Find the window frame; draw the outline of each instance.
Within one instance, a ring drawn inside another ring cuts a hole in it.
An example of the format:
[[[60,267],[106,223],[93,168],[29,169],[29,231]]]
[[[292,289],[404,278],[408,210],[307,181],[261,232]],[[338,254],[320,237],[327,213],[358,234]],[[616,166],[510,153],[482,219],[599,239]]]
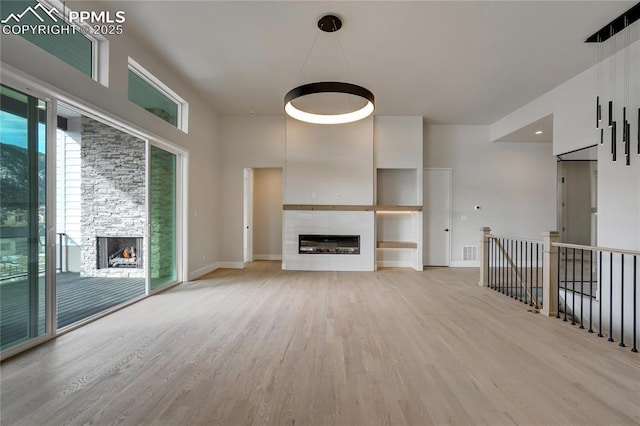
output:
[[[180,96],[159,79],[132,58],[128,56],[128,72],[132,72],[147,83],[161,94],[177,105],[177,109],[176,126],[159,117],[165,122],[173,127],[175,127],[185,133],[188,133],[188,103]],[[129,95],[129,87],[127,90],[127,95]],[[148,113],[156,115],[150,112]]]

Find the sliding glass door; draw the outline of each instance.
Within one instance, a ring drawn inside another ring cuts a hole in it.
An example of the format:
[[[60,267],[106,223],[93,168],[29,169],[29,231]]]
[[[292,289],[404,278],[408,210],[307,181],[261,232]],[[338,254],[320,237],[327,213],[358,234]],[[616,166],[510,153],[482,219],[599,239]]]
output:
[[[150,184],[149,199],[150,241],[149,247],[150,255],[150,287],[152,291],[169,284],[175,283],[178,278],[178,269],[179,261],[177,257],[178,250],[177,227],[177,171],[178,165],[177,156],[156,146],[150,145],[150,175],[149,180]]]
[[[46,218],[46,129],[47,105],[45,101],[0,85],[0,329],[1,349],[4,350],[46,333],[46,282],[45,278]]]

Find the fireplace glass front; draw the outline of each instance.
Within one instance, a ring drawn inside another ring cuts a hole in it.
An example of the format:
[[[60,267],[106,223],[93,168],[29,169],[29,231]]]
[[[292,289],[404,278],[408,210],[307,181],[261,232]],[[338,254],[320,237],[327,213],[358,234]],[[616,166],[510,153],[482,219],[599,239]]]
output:
[[[140,237],[97,237],[97,265],[98,269],[109,268],[143,268],[143,239]]]
[[[356,255],[360,254],[360,235],[301,235],[299,237],[299,254],[349,254]]]

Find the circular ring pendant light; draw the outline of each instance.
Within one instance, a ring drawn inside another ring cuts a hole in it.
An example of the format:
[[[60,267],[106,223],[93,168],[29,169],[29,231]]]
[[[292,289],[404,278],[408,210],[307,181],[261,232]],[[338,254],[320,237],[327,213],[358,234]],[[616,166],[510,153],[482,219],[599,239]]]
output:
[[[304,84],[289,91],[284,97],[285,111],[290,117],[302,121],[315,124],[342,124],[357,121],[365,118],[372,114],[375,108],[375,98],[372,92],[365,88],[354,84],[342,82],[329,81]],[[307,95],[334,93],[360,97],[367,103],[357,110],[335,114],[323,114],[315,113],[298,108],[292,102]],[[325,15],[318,22],[318,27],[325,32],[334,32],[339,30],[342,26],[342,21],[334,15]]]

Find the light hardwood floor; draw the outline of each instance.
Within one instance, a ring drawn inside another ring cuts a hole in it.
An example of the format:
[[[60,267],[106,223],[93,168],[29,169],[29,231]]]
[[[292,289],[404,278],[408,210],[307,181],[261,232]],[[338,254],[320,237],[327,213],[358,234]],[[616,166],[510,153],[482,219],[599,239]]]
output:
[[[222,270],[131,306],[1,364],[1,425],[122,424],[192,425],[446,425],[617,425],[640,424],[640,356],[555,319],[528,312],[527,307],[491,290],[477,286],[478,269],[437,268],[419,272],[397,269],[370,273],[281,271],[277,262],[256,262],[244,271]]]

